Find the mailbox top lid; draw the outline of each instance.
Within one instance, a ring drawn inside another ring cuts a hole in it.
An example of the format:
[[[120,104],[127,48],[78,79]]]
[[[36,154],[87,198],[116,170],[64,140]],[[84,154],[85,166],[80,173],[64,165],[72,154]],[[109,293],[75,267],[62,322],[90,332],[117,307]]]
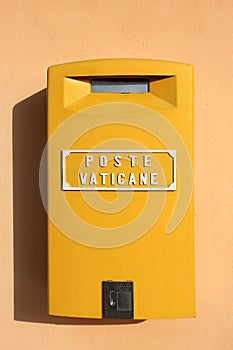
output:
[[[183,74],[193,74],[193,66],[187,63],[183,63],[159,60],[147,59],[118,58],[116,59],[106,59],[86,60],[55,65],[48,67],[48,74],[53,73],[59,76],[68,77],[85,77],[96,76],[94,77],[103,76],[153,76],[157,75],[164,76],[171,76]]]

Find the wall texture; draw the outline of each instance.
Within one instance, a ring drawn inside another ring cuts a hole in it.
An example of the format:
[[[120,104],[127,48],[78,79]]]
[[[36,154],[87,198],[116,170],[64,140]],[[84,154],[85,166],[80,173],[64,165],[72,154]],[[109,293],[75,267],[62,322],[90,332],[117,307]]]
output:
[[[233,140],[232,136],[233,120],[233,45],[232,24],[233,0],[186,0],[168,1],[154,0],[82,0],[26,1],[10,0],[1,4],[0,21],[1,102],[0,106],[1,222],[0,249],[0,348],[6,350],[15,349],[19,350],[102,349],[130,349],[229,350],[233,348],[233,334],[232,221],[233,191],[231,186],[233,169],[232,158]],[[37,222],[27,216],[27,209],[38,196],[38,188],[33,193],[32,177],[37,175],[37,166],[45,135],[40,136],[44,126],[45,104],[45,92],[33,95],[46,87],[46,70],[49,65],[77,60],[114,57],[151,58],[192,63],[195,68],[195,182],[196,238],[196,283],[197,317],[192,319],[146,321],[142,323],[126,325],[104,325],[69,321],[65,319],[55,325],[56,320],[47,317],[41,306],[46,304],[45,277],[44,273],[46,266],[45,244],[40,235],[44,228],[45,220],[43,210],[38,203],[41,221]],[[14,147],[14,167],[19,176],[16,181],[16,209],[22,211],[21,219],[16,216],[16,230],[13,235],[12,144],[12,126]],[[31,229],[31,235],[18,235],[17,227]],[[32,170],[26,175],[20,169],[29,162]],[[29,152],[36,137],[38,146],[34,154]],[[33,238],[34,230],[38,230],[38,239]]]

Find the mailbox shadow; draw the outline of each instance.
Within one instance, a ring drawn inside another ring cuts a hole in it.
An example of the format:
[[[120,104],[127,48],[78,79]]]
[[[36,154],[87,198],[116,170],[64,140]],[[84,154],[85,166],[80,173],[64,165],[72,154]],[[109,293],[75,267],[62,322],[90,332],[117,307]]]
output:
[[[14,319],[18,321],[59,324],[86,325],[92,325],[133,324],[142,322],[145,320],[125,320],[87,319],[53,316],[48,315],[47,300],[47,215],[42,203],[40,196],[39,185],[39,167],[41,157],[47,138],[46,88],[20,102],[14,106],[13,111],[13,187],[14,251]]]

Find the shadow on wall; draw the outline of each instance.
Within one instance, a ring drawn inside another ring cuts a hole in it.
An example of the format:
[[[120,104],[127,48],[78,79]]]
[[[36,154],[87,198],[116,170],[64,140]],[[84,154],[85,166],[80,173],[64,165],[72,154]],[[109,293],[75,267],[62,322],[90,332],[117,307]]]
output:
[[[46,143],[47,133],[46,89],[44,89],[17,104],[13,109],[13,195],[14,217],[14,319],[18,321],[63,324],[92,325],[121,324],[138,323],[143,321],[127,320],[108,320],[86,319],[52,316],[48,315],[47,306],[47,215],[45,211],[40,197],[39,184],[39,168],[41,156]]]

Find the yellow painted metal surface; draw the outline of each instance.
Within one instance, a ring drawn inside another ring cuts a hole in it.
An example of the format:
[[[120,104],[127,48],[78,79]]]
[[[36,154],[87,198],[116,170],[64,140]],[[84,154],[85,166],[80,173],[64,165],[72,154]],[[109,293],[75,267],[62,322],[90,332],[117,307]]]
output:
[[[96,318],[102,318],[102,299],[101,282],[107,280],[134,280],[134,319],[195,317],[194,280],[193,193],[192,186],[193,145],[193,70],[190,65],[179,63],[151,60],[117,59],[76,62],[50,67],[48,73],[48,216],[49,314],[64,316]],[[150,87],[149,92],[139,94],[91,93],[91,79],[100,77],[147,77]],[[66,170],[65,179],[69,186],[77,188],[81,187],[79,173],[87,173],[86,187],[95,187],[95,183],[90,180],[91,172],[99,175],[100,190],[63,190],[62,165],[61,152],[65,150],[86,150],[82,153],[71,153],[64,159]],[[172,175],[173,159],[166,153],[156,155],[157,164],[152,164],[150,170],[139,156],[148,155],[147,150],[176,150],[176,173]],[[125,174],[126,182],[121,187],[136,186],[145,190],[134,190],[118,191],[120,184],[111,182],[109,175],[104,184],[98,172],[103,171],[108,174],[113,173],[116,179],[119,172]],[[176,176],[176,188],[170,191],[151,191],[150,187],[161,185],[167,187]],[[151,184],[140,183],[139,173],[157,174]],[[85,166],[85,156],[93,149],[101,151],[95,153],[90,167]],[[121,151],[129,150],[122,159],[121,168],[114,166],[114,154],[122,156]],[[107,153],[108,161],[106,167],[100,167],[99,156],[110,150],[117,152]],[[137,155],[137,162],[133,168],[128,155]],[[135,181],[128,182],[131,171],[135,173]]]

